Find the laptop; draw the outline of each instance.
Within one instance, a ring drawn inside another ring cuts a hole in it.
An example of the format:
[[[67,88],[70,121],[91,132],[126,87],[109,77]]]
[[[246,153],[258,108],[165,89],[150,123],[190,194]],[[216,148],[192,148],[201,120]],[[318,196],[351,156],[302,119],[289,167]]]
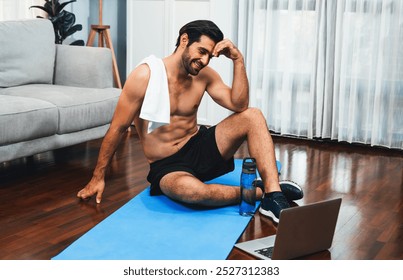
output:
[[[288,208],[281,211],[276,235],[266,237],[238,243],[234,246],[260,259],[292,259],[304,256],[329,249],[331,247],[335,230],[342,198],[337,198],[306,205]]]

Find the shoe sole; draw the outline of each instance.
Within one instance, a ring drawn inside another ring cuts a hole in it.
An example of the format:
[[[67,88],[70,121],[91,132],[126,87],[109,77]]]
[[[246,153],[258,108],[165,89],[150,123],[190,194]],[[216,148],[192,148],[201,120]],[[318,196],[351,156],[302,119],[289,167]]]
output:
[[[279,221],[279,220],[274,214],[274,213],[268,210],[265,210],[261,207],[259,207],[259,212],[263,215],[270,218],[275,222],[278,223]]]
[[[281,184],[287,184],[292,186],[298,189],[301,193],[301,197],[297,196],[288,195],[286,196],[289,201],[298,200],[303,198],[303,191],[301,187],[296,183],[290,180],[283,180],[279,182],[281,188]],[[285,193],[288,192],[283,190],[283,189],[281,189],[284,194]]]
[[[302,191],[301,185],[300,187],[296,182],[289,180],[280,180],[279,182],[280,186],[282,183],[287,184],[289,184],[295,187],[301,191]]]

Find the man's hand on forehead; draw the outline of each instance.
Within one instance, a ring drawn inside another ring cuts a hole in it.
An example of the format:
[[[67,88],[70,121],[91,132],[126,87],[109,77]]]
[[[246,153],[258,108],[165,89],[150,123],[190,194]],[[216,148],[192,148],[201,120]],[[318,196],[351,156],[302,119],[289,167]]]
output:
[[[213,58],[214,57],[218,57],[222,54],[229,58],[233,60],[235,60],[242,56],[237,47],[228,39],[224,39],[216,44],[212,53]]]

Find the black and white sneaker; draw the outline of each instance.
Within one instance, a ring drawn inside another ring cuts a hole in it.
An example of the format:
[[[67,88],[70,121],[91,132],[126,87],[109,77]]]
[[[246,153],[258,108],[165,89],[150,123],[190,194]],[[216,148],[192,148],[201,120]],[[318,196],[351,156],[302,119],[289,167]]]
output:
[[[288,201],[292,201],[297,200],[303,198],[303,191],[301,187],[296,183],[290,180],[283,180],[279,182],[280,188],[282,192]],[[261,178],[257,178],[255,181],[255,186],[261,188],[264,194],[264,187]]]
[[[286,200],[292,201],[302,199],[304,195],[303,192],[302,188],[296,183],[292,181],[288,180],[283,180],[279,182],[279,183],[281,190],[286,198],[288,199]]]
[[[290,206],[286,198],[282,192],[273,192],[269,193],[265,193],[260,205],[259,210],[260,213],[268,217],[272,218],[274,222],[278,223],[279,222],[280,214],[282,210],[290,207]]]

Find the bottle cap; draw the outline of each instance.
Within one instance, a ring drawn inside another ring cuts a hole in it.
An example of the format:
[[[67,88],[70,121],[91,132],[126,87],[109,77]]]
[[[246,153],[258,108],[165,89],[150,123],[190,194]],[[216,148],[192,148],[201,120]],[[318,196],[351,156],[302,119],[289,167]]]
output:
[[[242,172],[245,173],[251,174],[256,172],[256,160],[253,158],[245,158],[243,159]]]

